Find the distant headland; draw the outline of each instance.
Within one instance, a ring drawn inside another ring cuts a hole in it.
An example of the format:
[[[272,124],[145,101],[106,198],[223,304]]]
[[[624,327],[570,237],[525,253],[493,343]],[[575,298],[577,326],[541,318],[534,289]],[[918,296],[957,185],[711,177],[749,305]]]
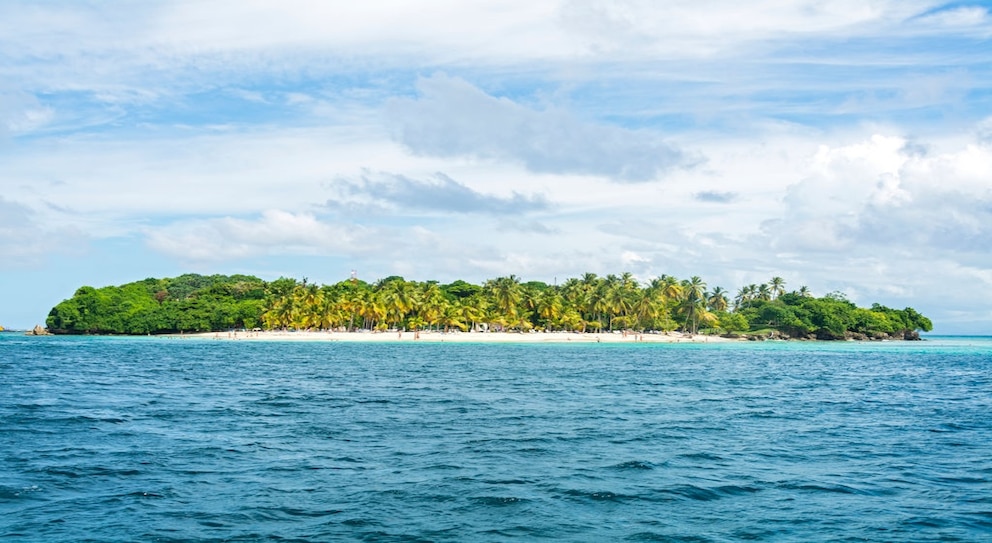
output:
[[[418,339],[424,334],[436,339],[463,332],[555,333],[561,340],[614,336],[635,340],[757,339],[875,340],[919,339],[919,332],[932,330],[932,321],[911,308],[893,309],[877,304],[860,308],[836,291],[817,298],[805,286],[789,291],[783,278],[773,277],[768,283],[744,285],[733,296],[721,287],[710,288],[697,276],[682,280],[666,274],[643,284],[628,274],[600,276],[590,273],[552,285],[538,281],[523,282],[513,274],[476,284],[460,280],[445,284],[434,281],[412,281],[393,275],[370,284],[355,277],[326,286],[285,277],[268,282],[253,276],[185,274],[174,278],[150,278],[122,285],[97,288],[84,286],[51,310],[46,321],[47,331],[56,334],[144,335],[210,333],[216,336],[241,329],[241,339],[264,332],[280,332],[284,338],[295,332],[390,334]]]

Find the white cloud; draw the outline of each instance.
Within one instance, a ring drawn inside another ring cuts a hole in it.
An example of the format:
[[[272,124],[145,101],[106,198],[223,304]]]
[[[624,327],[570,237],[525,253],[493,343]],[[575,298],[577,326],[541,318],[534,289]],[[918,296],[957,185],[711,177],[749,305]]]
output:
[[[307,254],[363,252],[371,248],[365,244],[375,239],[375,234],[360,226],[327,223],[308,213],[295,213],[278,210],[267,210],[256,220],[227,217],[214,219],[179,221],[161,228],[149,228],[147,232],[147,244],[154,249],[184,261],[193,262],[236,260],[262,255],[285,254]]]
[[[420,80],[417,85],[421,95],[418,99],[395,99],[389,106],[390,119],[396,128],[396,138],[414,153],[442,157],[469,157],[520,162],[530,171],[541,173],[571,173],[604,176],[612,180],[626,182],[651,181],[674,169],[689,166],[693,163],[682,151],[662,141],[656,134],[581,121],[567,111],[551,108],[541,111],[529,109],[506,98],[494,98],[461,79],[439,74]]]
[[[36,97],[24,92],[5,91],[0,86],[0,142],[10,137],[36,130],[50,123],[54,117],[54,113],[52,109],[41,104]]]
[[[46,258],[55,254],[78,254],[85,250],[87,239],[81,232],[73,228],[62,228],[49,226],[40,220],[36,212],[23,204],[6,199],[0,194],[0,270],[24,268],[33,268],[43,264]]]
[[[106,81],[143,68],[162,78],[181,66],[203,71],[228,73],[263,66],[276,70],[321,69],[317,63],[339,63],[348,59],[374,59],[383,66],[396,67],[427,59],[433,64],[466,62],[470,59],[541,58],[568,56],[579,51],[554,24],[557,2],[530,2],[519,0],[471,3],[431,0],[417,2],[381,1],[367,4],[334,2],[318,3],[307,0],[287,0],[277,3],[255,0],[181,1],[117,5],[70,2],[43,4],[16,0],[0,4],[0,48],[13,52],[16,59],[67,59],[66,73],[85,80],[88,71]]]
[[[699,192],[694,195],[695,199],[704,202],[724,204],[732,203],[741,196],[735,192],[724,192],[708,190]]]
[[[0,228],[8,229],[21,228],[29,225],[30,218],[32,214],[29,209],[15,202],[7,201],[0,195]]]
[[[854,0],[836,0],[832,2],[760,0],[743,4],[729,0],[671,0],[661,3],[644,0],[512,0],[465,2],[426,0],[414,3],[393,0],[370,3],[317,3],[307,0],[284,0],[277,4],[260,0],[181,1],[116,5],[81,3],[46,3],[12,0],[0,7],[0,48],[18,47],[18,55],[39,58],[97,56],[126,52],[158,57],[153,66],[163,68],[173,62],[220,54],[229,64],[272,61],[271,54],[321,53],[327,58],[374,58],[386,63],[425,58],[430,65],[483,60],[499,64],[514,61],[587,58],[590,52],[630,55],[696,55],[732,51],[743,46],[813,37],[857,37],[897,31],[931,31],[935,29],[988,29],[988,10],[976,5],[940,10],[943,3],[933,0],[878,0],[870,3]]]
[[[824,146],[813,160],[810,176],[789,188],[784,200],[788,208],[785,217],[767,222],[766,231],[774,247],[785,250],[835,251],[878,246],[908,247],[933,253],[986,251],[992,248],[992,150],[972,145],[959,150],[920,156],[908,149],[904,138],[876,136],[862,143],[832,148]]]
[[[722,54],[738,55],[743,52],[800,39],[867,36],[890,32],[905,21],[940,4],[932,1],[908,0],[885,0],[868,3],[857,0],[843,0],[828,2],[805,0],[786,2],[774,0],[760,0],[744,4],[730,0],[671,0],[661,3],[645,0],[571,0],[562,7],[563,21],[575,34],[584,38],[593,51],[604,53],[623,52],[637,57],[674,55],[700,57]],[[925,22],[920,20],[917,25],[925,27]],[[943,20],[934,23],[946,24]]]
[[[979,143],[985,145],[992,145],[992,117],[988,117],[978,123],[976,129],[976,136]]]
[[[918,18],[916,22],[920,25],[937,29],[949,28],[959,31],[963,30],[976,29],[987,35],[990,23],[990,16],[987,8],[976,6],[960,6],[947,9],[941,9],[934,12],[930,12]]]
[[[516,192],[507,197],[480,193],[442,173],[436,173],[423,181],[396,174],[366,172],[357,182],[342,178],[335,182],[336,198],[328,201],[327,206],[331,209],[350,210],[354,213],[387,212],[400,215],[423,212],[458,213],[473,213],[499,215],[517,215],[549,209],[550,204],[543,195],[526,196]]]
[[[368,3],[316,3],[304,0],[290,0],[274,4],[262,1],[229,1],[206,4],[194,1],[172,3],[157,19],[158,24],[153,34],[157,40],[193,48],[236,49],[318,47],[351,55],[435,55],[444,59],[466,55],[485,56],[493,50],[511,51],[520,55],[534,55],[533,45],[540,43],[546,52],[563,46],[553,37],[555,33],[542,22],[549,19],[557,3],[516,1],[463,3],[446,0],[427,0],[414,3],[395,1]]]
[[[339,176],[359,174],[368,165],[385,161],[405,170],[417,172],[422,167],[416,159],[407,159],[401,151],[387,141],[377,139],[374,128],[353,125],[346,128],[306,129],[261,127],[250,131],[234,128],[214,131],[185,129],[167,133],[142,133],[137,137],[112,138],[85,134],[48,140],[9,149],[0,163],[3,191],[41,211],[44,201],[74,212],[88,224],[76,223],[81,228],[95,228],[97,216],[107,223],[116,220],[131,220],[138,217],[152,221],[177,215],[235,215],[255,213],[269,208],[304,209],[327,199],[329,193],[322,185]],[[73,221],[73,215],[45,216],[52,221]],[[423,167],[436,172],[437,162]]]

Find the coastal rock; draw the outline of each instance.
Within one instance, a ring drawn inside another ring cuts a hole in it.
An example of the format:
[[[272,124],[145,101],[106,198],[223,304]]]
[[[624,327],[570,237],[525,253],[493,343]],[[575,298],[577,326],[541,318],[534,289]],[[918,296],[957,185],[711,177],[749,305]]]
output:
[[[27,335],[40,336],[51,335],[51,333],[40,325],[36,325]]]
[[[908,330],[904,332],[903,339],[906,340],[917,341],[921,340],[920,336],[918,331],[912,330]]]

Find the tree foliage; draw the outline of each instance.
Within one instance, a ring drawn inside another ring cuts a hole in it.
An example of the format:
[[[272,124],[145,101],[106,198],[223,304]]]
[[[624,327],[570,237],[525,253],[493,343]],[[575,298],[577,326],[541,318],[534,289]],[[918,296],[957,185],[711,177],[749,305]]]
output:
[[[775,333],[785,337],[826,339],[908,337],[917,331],[931,331],[931,321],[911,308],[896,310],[877,304],[861,309],[837,292],[814,298],[806,287],[786,293],[783,280],[776,276],[767,284],[742,286],[732,303],[723,287],[707,290],[707,284],[698,276],[682,280],[665,275],[642,285],[629,273],[602,277],[588,273],[555,286],[537,281],[523,282],[513,275],[492,279],[478,285],[461,280],[448,283],[410,281],[395,275],[371,284],[354,278],[327,286],[283,277],[267,283],[256,277],[188,274],[169,279],[148,279],[120,286],[97,288],[85,286],[51,310],[46,323],[52,332],[82,334],[149,334],[218,331],[245,328],[312,330],[397,330],[564,331],[597,332],[626,330],[635,332],[680,330],[686,333]]]
[[[49,329],[57,333],[86,334],[149,334],[214,331],[235,328],[252,328],[258,326],[265,309],[266,283],[256,277],[241,275],[230,276],[186,274],[172,279],[148,279],[119,286],[96,288],[86,286],[79,288],[71,298],[60,303],[51,310],[46,320]]]

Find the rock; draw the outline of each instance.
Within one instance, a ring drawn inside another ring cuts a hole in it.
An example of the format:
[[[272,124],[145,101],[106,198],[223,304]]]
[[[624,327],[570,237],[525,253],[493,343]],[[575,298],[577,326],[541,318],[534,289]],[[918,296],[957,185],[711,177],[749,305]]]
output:
[[[40,325],[36,325],[27,335],[40,336],[51,335],[51,333]]]
[[[918,331],[912,330],[906,330],[903,335],[903,339],[906,340],[918,341],[921,340],[920,336]]]

